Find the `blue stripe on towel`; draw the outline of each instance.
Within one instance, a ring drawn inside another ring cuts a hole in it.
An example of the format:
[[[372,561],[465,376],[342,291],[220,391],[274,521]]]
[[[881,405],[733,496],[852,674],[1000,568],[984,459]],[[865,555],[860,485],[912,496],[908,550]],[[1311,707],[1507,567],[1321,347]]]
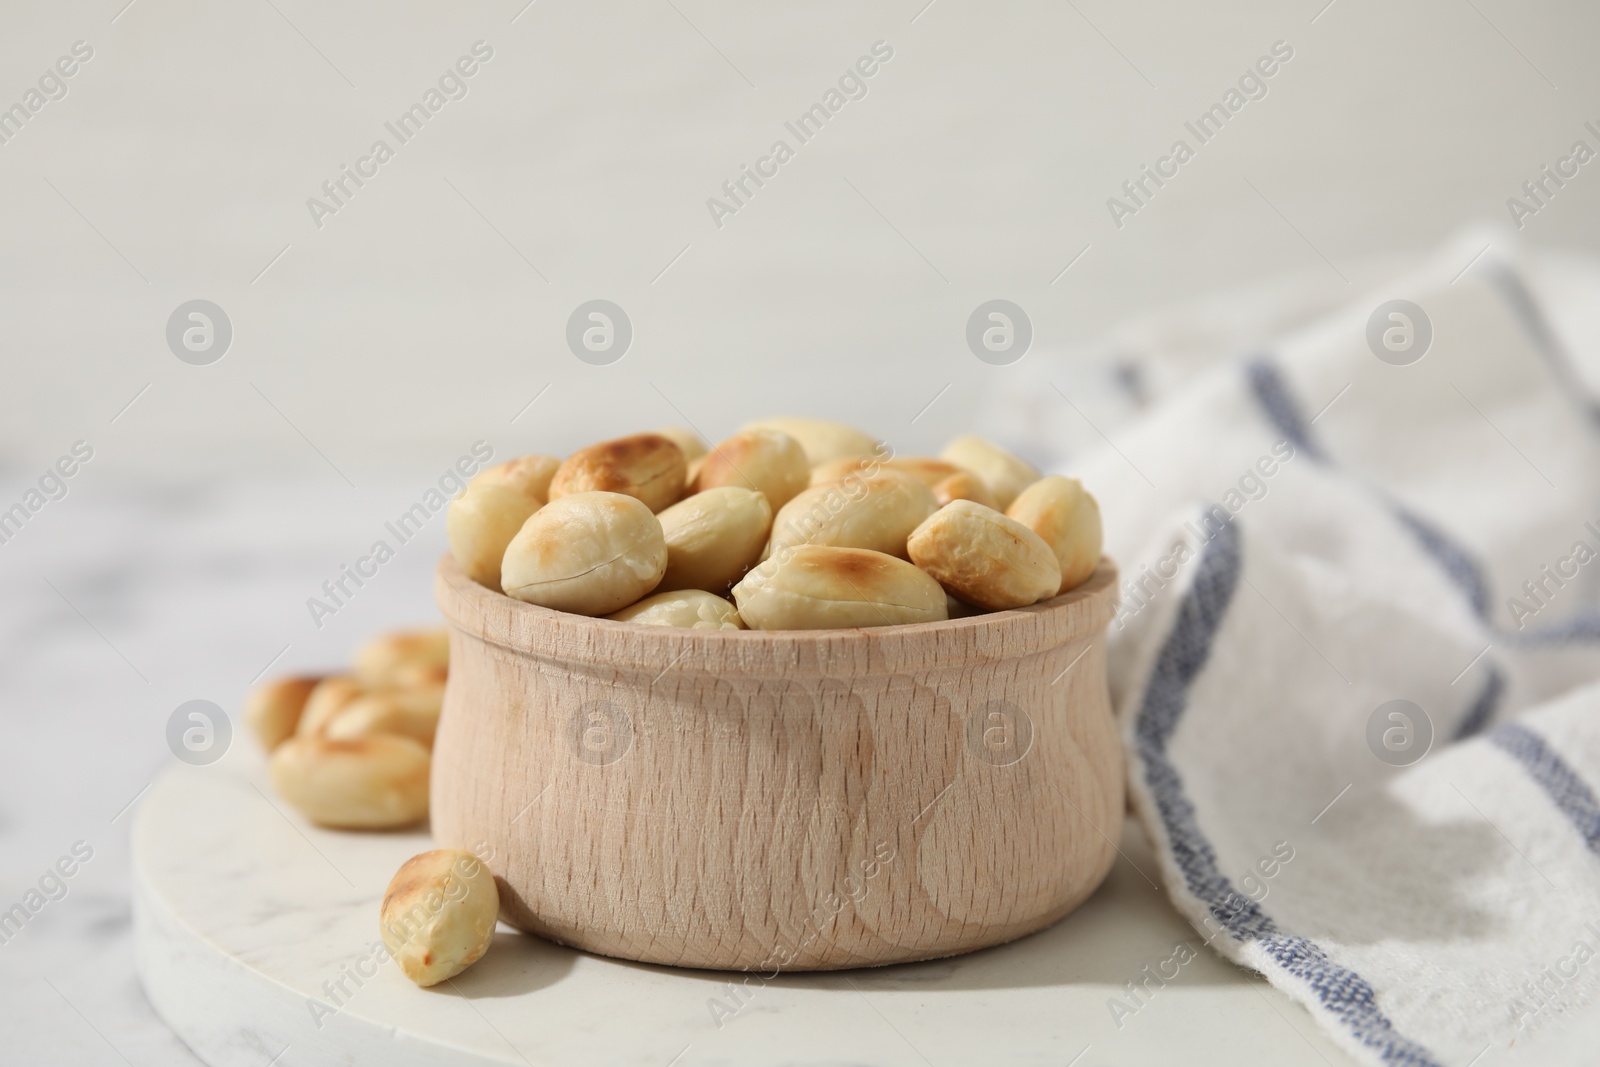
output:
[[[1325,1010],[1339,1018],[1349,1032],[1385,1062],[1413,1067],[1439,1067],[1427,1049],[1400,1034],[1376,1003],[1376,990],[1358,974],[1335,963],[1315,941],[1283,932],[1258,904],[1237,891],[1220,871],[1215,852],[1198,825],[1195,809],[1185,794],[1181,777],[1167,754],[1168,744],[1188,704],[1189,688],[1205,664],[1241,578],[1241,546],[1238,526],[1229,522],[1204,548],[1191,586],[1185,594],[1175,622],[1157,658],[1135,724],[1135,739],[1145,776],[1175,861],[1190,892],[1207,906],[1213,918],[1238,941],[1257,941],[1284,972],[1303,983]]]
[[[1279,434],[1301,452],[1320,464],[1330,464],[1326,454],[1312,437],[1310,425],[1305,419],[1299,405],[1275,366],[1265,358],[1258,358],[1245,365],[1246,376],[1254,396]]]
[[[1462,740],[1476,735],[1487,726],[1500,702],[1505,688],[1504,674],[1491,663],[1484,686],[1456,728],[1451,740]]]
[[[1315,440],[1297,402],[1277,368],[1266,359],[1256,359],[1246,366],[1246,376],[1255,398],[1278,433],[1317,463],[1333,466],[1327,454]],[[1436,527],[1385,497],[1384,503],[1466,596],[1477,616],[1488,625],[1488,586],[1480,568],[1467,552]],[[1493,662],[1487,662],[1487,680],[1455,731],[1455,740],[1471,736],[1482,730],[1492,719],[1505,688],[1504,674]]]
[[[1591,851],[1600,854],[1600,801],[1578,775],[1533,731],[1519,724],[1507,723],[1488,734],[1488,739],[1519,762],[1533,780],[1541,786],[1558,809],[1567,817],[1582,836]]]
[[[1600,609],[1590,609],[1551,626],[1532,630],[1503,630],[1491,618],[1489,585],[1483,570],[1467,549],[1432,523],[1375,488],[1372,490],[1465,596],[1476,616],[1502,643],[1527,647],[1540,647],[1600,639]],[[1314,437],[1280,371],[1266,358],[1259,358],[1247,364],[1246,375],[1253,394],[1273,428],[1298,449],[1302,449],[1316,462],[1331,467],[1336,466]]]
[[[1595,428],[1600,428],[1600,404],[1590,395],[1569,354],[1558,338],[1542,308],[1517,272],[1502,262],[1486,262],[1482,269],[1485,277],[1496,288],[1533,340],[1537,349],[1549,365],[1553,375],[1561,385],[1563,395],[1577,405]]]

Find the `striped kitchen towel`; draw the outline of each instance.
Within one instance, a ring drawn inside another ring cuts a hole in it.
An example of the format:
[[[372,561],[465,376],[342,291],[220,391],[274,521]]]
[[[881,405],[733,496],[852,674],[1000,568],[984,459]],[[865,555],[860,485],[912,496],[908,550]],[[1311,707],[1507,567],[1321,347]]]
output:
[[[1556,308],[1528,268],[1493,244],[1464,271],[1461,247],[1238,360],[1217,363],[1103,432],[1104,445],[1058,464],[1096,492],[1125,581],[1110,650],[1113,692],[1126,741],[1132,807],[1153,843],[1171,901],[1223,956],[1258,971],[1300,1003],[1361,1063],[1406,1064],[1595,1063],[1600,1035],[1600,407],[1584,383],[1600,353],[1580,351],[1586,333],[1552,324],[1595,317],[1600,289],[1568,285],[1556,296],[1582,295],[1587,307]]]

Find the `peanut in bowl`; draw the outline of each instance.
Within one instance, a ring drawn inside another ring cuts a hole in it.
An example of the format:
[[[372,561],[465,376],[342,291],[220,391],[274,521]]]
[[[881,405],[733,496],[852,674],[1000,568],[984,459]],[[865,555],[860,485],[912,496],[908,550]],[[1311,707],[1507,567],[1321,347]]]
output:
[[[1045,928],[1083,901],[1109,871],[1123,815],[1123,767],[1105,680],[1105,631],[1116,607],[1117,569],[1108,559],[1077,589],[1030,606],[943,621],[847,629],[773,630],[693,629],[595,618],[525,603],[472,581],[448,554],[436,571],[435,594],[450,629],[450,670],[432,764],[432,827],[441,848],[487,844],[500,888],[501,918],[520,929],[601,954],[653,963],[717,969],[810,970],[886,964],[951,955],[1005,942]]]
[[[939,457],[901,457],[863,432],[821,420],[786,418],[752,423],[714,448],[686,429],[602,441],[565,457],[525,455],[482,471],[452,503],[434,589],[447,629],[378,636],[357,655],[353,673],[270,682],[254,695],[250,723],[270,755],[275,788],[308,819],[325,826],[376,830],[430,819],[441,851],[416,858],[389,887],[398,903],[456,877],[443,868],[471,851],[491,867],[497,892],[418,917],[419,985],[445,980],[482,956],[487,910],[528,932],[606,955],[653,963],[768,972],[865,966],[935,958],[1006,942],[1048,926],[1084,900],[1108,873],[1123,815],[1123,767],[1105,679],[1105,630],[1116,608],[1117,568],[1102,556],[1099,506],[1076,480],[1049,476],[981,437],[957,437]]]

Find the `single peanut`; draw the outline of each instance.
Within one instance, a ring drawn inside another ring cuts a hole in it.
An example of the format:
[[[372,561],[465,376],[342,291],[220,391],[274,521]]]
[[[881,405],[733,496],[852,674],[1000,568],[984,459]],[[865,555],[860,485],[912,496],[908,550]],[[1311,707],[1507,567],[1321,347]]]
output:
[[[722,594],[759,560],[772,526],[773,512],[763,493],[735,486],[720,486],[693,495],[658,514],[667,550],[667,566],[657,592],[692,588]]]
[[[432,986],[464,971],[484,955],[493,939],[499,907],[497,883],[486,865],[469,851],[449,849],[423,852],[404,863],[389,882],[380,910],[380,930],[383,942],[406,976],[421,987]]]
[[[606,617],[615,621],[694,629],[735,630],[744,628],[736,607],[724,598],[700,589],[682,589],[654,594]]]
[[[531,454],[517,457],[484,469],[469,482],[504,485],[544,501],[549,499],[549,486],[562,461],[559,457],[546,454]]]
[[[669,427],[653,431],[678,445],[688,463],[704,456],[709,450],[709,445],[695,430],[679,427]]]
[[[944,459],[918,456],[902,457],[897,456],[886,461],[885,465],[888,469],[902,472],[915,478],[930,488],[951,476],[966,472],[966,468]]]
[[[991,610],[1022,607],[1056,595],[1061,583],[1060,567],[1050,546],[1029,528],[995,510],[968,500],[956,500],[940,509],[913,532],[908,541],[910,559],[939,582],[950,593],[967,602]]]
[[[390,676],[390,687],[403,689],[416,688],[433,688],[442,687],[448,679],[448,665],[421,661],[408,661],[397,666]]]
[[[872,550],[815,545],[803,545],[775,552],[771,558],[750,572],[733,590],[741,619],[752,629],[810,629],[866,627],[945,620],[947,614],[945,593],[936,581],[906,561]]]
[[[442,708],[443,686],[434,687],[398,689],[370,692],[352,701],[332,716],[323,730],[323,736],[333,739],[346,739],[383,733],[410,737],[431,748]]]
[[[578,493],[597,492],[617,493],[639,499],[654,513],[677,501],[683,493],[687,464],[682,448],[666,437],[652,432],[606,441],[574,452],[563,462],[551,481],[548,497],[550,502]]]
[[[868,549],[907,559],[906,540],[911,532],[938,508],[933,491],[916,480],[887,474],[810,488],[797,495],[779,511],[773,522],[770,553],[774,554],[786,547],[802,544],[815,544]]]
[[[999,446],[976,435],[968,434],[953,439],[940,454],[942,458],[971,471],[983,479],[993,493],[999,509],[1007,508],[1021,491],[1040,477],[1039,472],[1029,464]]]
[[[684,499],[698,491],[698,475],[706,460],[707,456],[700,456],[688,462],[686,470],[686,484],[684,494]]]
[[[546,502],[548,489],[560,461],[550,456],[535,455],[518,458],[485,470],[471,480],[463,494],[452,501],[447,512],[446,527],[452,554],[464,573],[475,582],[496,590],[500,590],[500,565],[506,547],[529,516]]]
[[[1077,480],[1056,475],[1040,479],[1023,491],[1006,511],[1007,515],[1031,529],[1049,545],[1058,560],[1062,574],[1059,593],[1065,593],[1087,581],[1097,569],[1102,549],[1103,530],[1098,504]]]
[[[696,492],[731,485],[762,492],[775,512],[809,484],[810,466],[806,454],[796,439],[777,430],[757,429],[740,432],[717,445],[707,456],[699,471],[695,484]]]
[[[558,497],[530,517],[508,547],[501,568],[504,591],[514,598],[553,609],[594,616],[612,613],[653,591],[665,572],[668,555],[661,524],[646,504],[632,496],[607,492],[583,492]]]
[[[998,510],[996,498],[985,482],[970,471],[961,470],[944,478],[932,487],[938,503],[941,507],[957,499],[966,499]]]
[[[250,693],[244,706],[244,719],[264,750],[270,752],[294,734],[310,694],[323,679],[317,676],[286,677],[261,685]]]
[[[809,487],[836,484],[853,479],[875,476],[886,471],[886,457],[874,455],[844,457],[812,465],[808,483]]]
[[[430,756],[428,749],[414,739],[385,733],[347,739],[300,735],[285,742],[273,751],[270,763],[270,779],[278,794],[314,823],[344,829],[384,829],[410,825],[424,818],[428,812]]]
[[[444,668],[449,665],[449,632],[442,627],[427,630],[395,631],[381,634],[369,640],[357,650],[354,662],[355,677],[369,688],[400,684],[402,677],[419,665]]]
[[[310,691],[296,725],[296,735],[301,736],[314,736],[321,735],[327,724],[338,712],[368,691],[367,686],[349,676],[330,676],[319,681]]]
[[[809,465],[814,465],[842,458],[872,454],[878,447],[878,442],[868,434],[847,425],[826,420],[801,417],[780,417],[756,420],[744,426],[742,430],[774,430],[787,434],[798,442],[806,454]]]
[[[957,598],[947,593],[946,597],[948,618],[954,620],[985,614],[987,610],[964,602]]]

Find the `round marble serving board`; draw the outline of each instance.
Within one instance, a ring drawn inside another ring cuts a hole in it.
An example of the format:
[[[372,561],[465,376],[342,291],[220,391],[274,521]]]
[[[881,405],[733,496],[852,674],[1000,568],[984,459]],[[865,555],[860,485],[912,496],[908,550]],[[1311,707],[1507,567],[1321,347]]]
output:
[[[135,933],[140,974],[153,1006],[203,1060],[217,1067],[282,1067],[601,1063],[618,1067],[861,1063],[933,1067],[991,1061],[1064,1065],[1156,1062],[1350,1064],[1301,1009],[1260,979],[1214,956],[1145,875],[1156,878],[1156,862],[1131,819],[1113,873],[1092,898],[1058,925],[1009,945],[945,960],[867,970],[785,975],[769,982],[734,974],[639,965],[572,950],[502,928],[484,960],[449,984],[418,990],[394,966],[373,960],[379,900],[392,873],[409,856],[432,846],[425,831],[356,835],[312,827],[272,794],[261,756],[240,744],[210,767],[173,766],[142,799],[133,835]],[[1195,953],[1140,1006],[1123,987],[1170,958],[1181,941]],[[1135,1011],[1113,1012],[1113,998]]]

